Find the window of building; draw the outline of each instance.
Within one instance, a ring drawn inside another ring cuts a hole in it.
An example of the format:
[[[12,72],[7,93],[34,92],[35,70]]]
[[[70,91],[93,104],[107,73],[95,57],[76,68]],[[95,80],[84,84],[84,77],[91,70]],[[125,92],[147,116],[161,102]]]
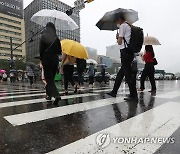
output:
[[[0,47],[0,50],[9,51],[10,51],[10,48]],[[23,51],[19,49],[17,49],[13,51],[17,52],[21,52]]]
[[[0,17],[0,20],[2,20],[13,23],[21,25],[21,22],[10,19],[2,17]]]
[[[0,26],[2,26],[14,29],[21,30],[21,28],[19,27],[14,26],[2,23],[0,23]]]
[[[0,34],[0,38],[9,39],[11,38],[9,36],[1,35]],[[12,37],[12,40],[19,41],[23,41],[19,38]]]
[[[0,32],[9,33],[7,34],[12,34],[16,35],[21,36],[21,33],[11,31],[7,30],[0,29]]]

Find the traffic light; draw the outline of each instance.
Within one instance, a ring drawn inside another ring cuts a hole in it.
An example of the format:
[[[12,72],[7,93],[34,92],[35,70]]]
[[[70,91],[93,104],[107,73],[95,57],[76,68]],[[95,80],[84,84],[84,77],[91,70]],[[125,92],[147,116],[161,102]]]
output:
[[[95,0],[87,0],[87,3],[89,3]]]

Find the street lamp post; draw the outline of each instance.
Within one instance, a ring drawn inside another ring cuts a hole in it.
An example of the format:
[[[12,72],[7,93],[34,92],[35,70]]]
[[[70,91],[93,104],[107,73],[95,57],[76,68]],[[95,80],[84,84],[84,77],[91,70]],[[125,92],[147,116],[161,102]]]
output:
[[[13,50],[12,37],[10,37],[10,51],[11,49],[10,58],[10,69],[14,68],[13,67],[14,62],[13,59]]]

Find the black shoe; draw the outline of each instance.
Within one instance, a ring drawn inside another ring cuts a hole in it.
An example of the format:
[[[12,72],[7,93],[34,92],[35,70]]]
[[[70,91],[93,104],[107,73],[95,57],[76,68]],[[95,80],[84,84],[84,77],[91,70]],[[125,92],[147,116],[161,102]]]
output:
[[[126,101],[138,101],[138,97],[136,96],[137,97],[132,97],[130,96],[123,99]]]
[[[61,99],[61,97],[56,97],[54,102],[52,103],[55,105],[57,105]]]
[[[47,101],[51,101],[52,99],[52,97],[48,96],[46,98]]]
[[[108,93],[106,94],[112,97],[116,97],[116,94],[112,92],[110,92]]]
[[[156,90],[152,91],[151,90],[151,95],[154,96],[156,96]]]

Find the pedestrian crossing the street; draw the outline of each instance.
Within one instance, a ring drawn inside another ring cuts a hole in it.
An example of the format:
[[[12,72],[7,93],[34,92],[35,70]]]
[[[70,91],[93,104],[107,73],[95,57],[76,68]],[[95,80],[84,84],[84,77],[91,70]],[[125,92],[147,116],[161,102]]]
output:
[[[0,85],[2,88],[0,91],[0,120],[1,124],[0,133],[1,137],[0,142],[0,153],[28,153],[67,154],[122,154],[126,153],[141,154],[152,154],[157,152],[165,144],[161,142],[154,144],[147,142],[148,143],[139,142],[126,143],[125,139],[138,139],[171,138],[174,132],[180,128],[180,100],[180,90],[176,89],[172,91],[159,91],[156,96],[152,96],[146,91],[139,93],[139,102],[128,102],[124,101],[124,97],[128,94],[128,87],[120,89],[116,98],[109,97],[106,93],[111,91],[112,87],[107,86],[103,87],[89,88],[82,88],[76,95],[71,90],[70,94],[65,96],[61,90],[60,93],[62,99],[57,106],[52,104],[52,103],[45,100],[45,92],[43,88],[23,90],[23,86],[18,90],[16,86],[10,88]],[[171,140],[173,143],[174,139]]]

